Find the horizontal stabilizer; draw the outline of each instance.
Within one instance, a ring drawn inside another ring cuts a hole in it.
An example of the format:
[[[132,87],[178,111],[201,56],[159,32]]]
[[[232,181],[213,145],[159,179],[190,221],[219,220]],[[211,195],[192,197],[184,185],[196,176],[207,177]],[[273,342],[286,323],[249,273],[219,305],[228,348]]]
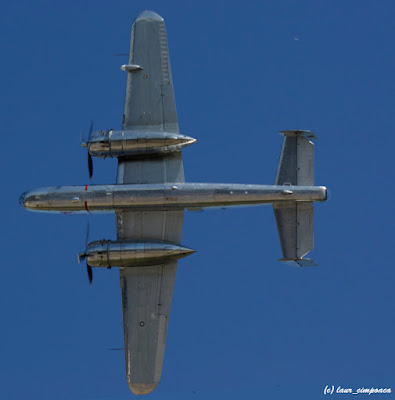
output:
[[[274,202],[273,207],[277,225],[280,240],[283,254],[281,261],[293,262],[300,266],[308,266],[315,265],[314,261],[309,259],[303,259],[304,256],[313,249],[314,245],[313,230],[314,232],[313,215],[313,206],[312,202],[303,202],[285,201],[283,202]]]
[[[314,260],[310,259],[305,259],[301,258],[303,259],[280,259],[278,260],[286,263],[291,266],[302,267],[308,267],[317,266],[317,265]]]
[[[275,185],[289,185],[310,186],[314,186],[314,144],[310,141],[316,139],[316,137],[312,132],[303,130],[295,130],[293,131],[281,131],[280,133],[284,135],[284,140],[278,168],[275,180]]]

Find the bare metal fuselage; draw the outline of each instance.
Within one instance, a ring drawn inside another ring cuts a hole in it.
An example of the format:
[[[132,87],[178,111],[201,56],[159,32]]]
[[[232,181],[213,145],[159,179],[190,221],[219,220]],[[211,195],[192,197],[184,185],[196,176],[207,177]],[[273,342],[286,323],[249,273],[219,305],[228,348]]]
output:
[[[36,211],[61,212],[79,212],[83,211],[90,212],[111,211],[131,209],[136,210],[174,209],[181,208],[198,208],[249,205],[271,203],[281,201],[326,201],[326,188],[322,186],[247,185],[243,184],[171,183],[173,184],[155,184],[68,186],[51,187],[39,189],[24,193],[20,199],[21,205],[28,209]]]
[[[272,203],[283,254],[281,261],[302,267],[316,265],[312,259],[304,258],[314,247],[313,228],[313,202],[327,200],[327,189],[322,186],[314,186],[314,133],[303,130],[288,130],[280,132],[284,135],[283,145],[274,185],[219,184],[213,183],[185,183],[181,149],[197,141],[191,137],[180,134],[178,124],[165,25],[162,17],[152,11],[144,11],[134,21],[131,34],[131,46],[128,64],[121,66],[127,73],[125,104],[121,130],[95,130],[91,124],[88,140],[81,144],[87,148],[89,176],[93,173],[92,157],[118,157],[117,181],[115,185],[58,186],[38,189],[23,193],[20,198],[20,205],[34,211],[67,213],[90,212],[116,212],[117,239],[89,242],[89,229],[87,229],[85,250],[78,255],[79,261],[85,260],[89,279],[92,283],[92,267],[119,267],[125,346],[126,378],[131,392],[140,395],[152,392],[160,381],[171,305],[178,260],[195,251],[180,244],[184,209],[196,210],[209,207],[245,206]]]

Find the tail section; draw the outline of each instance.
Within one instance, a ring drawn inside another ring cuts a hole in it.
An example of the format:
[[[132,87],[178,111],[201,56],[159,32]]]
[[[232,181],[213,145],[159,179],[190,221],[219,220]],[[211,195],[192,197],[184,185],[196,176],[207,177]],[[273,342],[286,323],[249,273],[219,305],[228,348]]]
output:
[[[273,207],[275,216],[283,254],[283,258],[279,261],[285,261],[294,265],[305,266],[311,266],[316,265],[314,260],[302,258],[313,249],[314,245],[313,230],[314,232],[313,221],[313,206],[312,202],[285,202],[274,202]]]
[[[313,260],[302,258],[314,248],[313,202],[303,202],[287,201],[285,200],[280,202],[274,202],[273,207],[283,254],[283,258],[279,260],[290,264],[304,267],[317,265]],[[284,131],[280,132],[284,135],[284,142],[275,181],[275,185],[304,186],[314,186],[314,144],[310,141],[316,139],[315,135],[311,131],[298,130],[293,131]]]
[[[285,131],[279,132],[284,135],[283,147],[275,180],[275,185],[289,185],[310,186],[314,186],[314,144],[310,141],[316,139],[316,137],[312,132],[303,130],[296,130],[294,131]]]

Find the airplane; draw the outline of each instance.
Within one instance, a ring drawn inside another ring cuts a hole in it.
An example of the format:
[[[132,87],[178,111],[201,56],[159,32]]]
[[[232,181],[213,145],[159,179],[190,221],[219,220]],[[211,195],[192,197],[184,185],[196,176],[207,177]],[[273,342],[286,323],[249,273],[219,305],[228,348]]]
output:
[[[139,395],[151,393],[160,382],[173,291],[178,260],[191,254],[195,251],[180,244],[184,210],[198,210],[210,207],[224,207],[272,203],[283,253],[282,261],[301,267],[313,266],[315,261],[303,257],[313,249],[313,203],[327,200],[327,187],[314,185],[314,134],[306,130],[287,130],[280,132],[284,136],[282,150],[274,185],[221,184],[213,183],[185,183],[181,150],[197,140],[179,133],[165,24],[162,17],[151,11],[143,11],[134,21],[131,32],[131,43],[128,63],[120,68],[127,72],[126,96],[121,130],[90,131],[89,138],[83,145],[87,148],[89,173],[92,178],[93,168],[92,157],[118,157],[116,185],[59,186],[38,189],[22,193],[19,203],[28,210],[66,213],[83,212],[87,213],[110,211],[116,212],[117,241],[104,240],[87,243],[85,251],[79,254],[79,261],[86,260],[89,279],[92,283],[92,267],[119,267],[122,296],[124,342],[127,384],[132,392]]]

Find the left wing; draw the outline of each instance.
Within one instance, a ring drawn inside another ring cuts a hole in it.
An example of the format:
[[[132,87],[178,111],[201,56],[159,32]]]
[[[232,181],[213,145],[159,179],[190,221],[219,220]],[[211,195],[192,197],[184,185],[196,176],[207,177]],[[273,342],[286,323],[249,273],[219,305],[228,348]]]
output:
[[[140,267],[120,268],[120,281],[122,293],[123,320],[127,382],[131,390],[136,394],[145,394],[154,390],[160,379],[165,347],[167,330],[177,266],[177,261],[168,264]],[[180,241],[183,220],[184,210],[172,211],[129,211],[116,213],[118,240],[140,240],[148,241],[152,240],[170,242],[178,245]],[[166,157],[151,161],[147,160],[138,168],[133,161],[119,163],[118,172],[118,183],[136,183],[141,180],[157,180],[163,177],[167,180],[172,170],[166,167],[169,161]],[[157,164],[148,175],[144,173],[146,167],[149,171],[151,163]],[[134,174],[121,175],[125,170],[134,170]],[[158,171],[154,175],[153,170]]]

